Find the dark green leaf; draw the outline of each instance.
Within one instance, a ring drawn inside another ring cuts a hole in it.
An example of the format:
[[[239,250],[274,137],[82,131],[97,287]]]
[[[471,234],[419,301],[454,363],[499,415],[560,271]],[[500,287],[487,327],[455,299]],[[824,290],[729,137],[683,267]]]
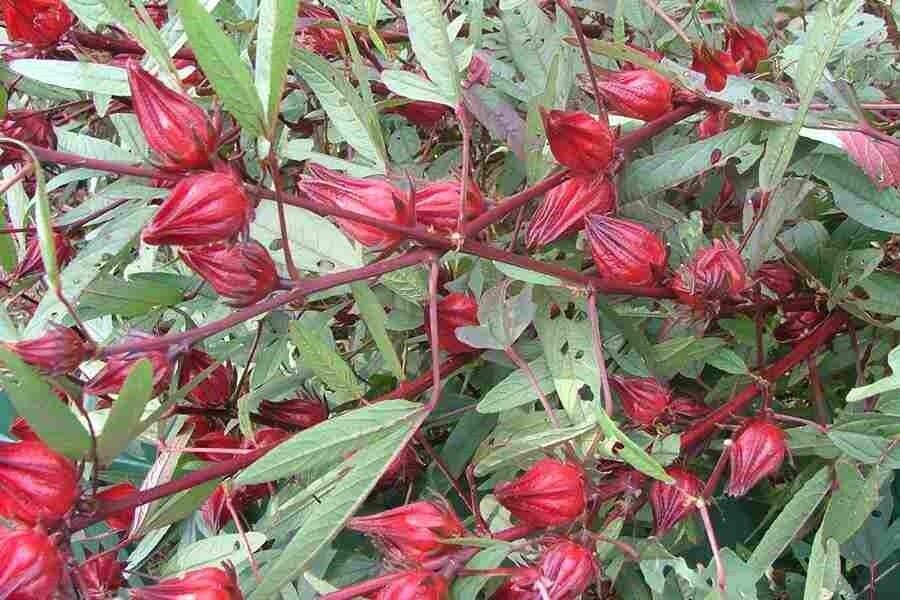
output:
[[[139,432],[139,427],[144,410],[153,395],[153,368],[148,358],[142,358],[133,366],[120,390],[119,394],[110,411],[97,441],[97,454],[100,465],[107,465],[126,448],[129,443]]]

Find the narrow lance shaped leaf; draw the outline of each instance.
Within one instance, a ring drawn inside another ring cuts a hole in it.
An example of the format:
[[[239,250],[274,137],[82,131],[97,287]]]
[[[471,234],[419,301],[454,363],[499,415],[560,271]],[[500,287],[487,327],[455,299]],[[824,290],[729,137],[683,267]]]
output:
[[[454,107],[459,101],[460,91],[459,72],[447,32],[447,23],[442,11],[441,3],[437,0],[400,0],[409,31],[410,39],[415,54],[425,71],[440,91],[446,103]]]
[[[257,38],[255,64],[255,84],[265,112],[268,132],[274,126],[278,113],[287,72],[296,23],[299,0],[261,0],[259,8],[258,33]]]

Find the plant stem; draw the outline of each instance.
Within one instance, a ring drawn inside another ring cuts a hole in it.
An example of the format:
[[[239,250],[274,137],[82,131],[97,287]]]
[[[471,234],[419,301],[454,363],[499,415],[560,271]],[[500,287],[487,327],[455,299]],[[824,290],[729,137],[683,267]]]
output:
[[[277,207],[278,216],[282,247],[286,267],[291,280],[300,281],[300,274],[293,260],[287,228],[287,225],[280,179],[280,171],[278,163],[278,158],[275,152],[275,144],[271,144],[268,158],[268,165],[273,185],[275,199]]]
[[[557,0],[556,4],[568,17],[575,32],[585,66],[591,83],[598,109],[598,114],[602,121],[608,124],[608,115],[605,106],[604,98],[601,93],[594,68],[592,63],[581,20],[575,10],[573,9],[568,0]]]
[[[827,427],[829,421],[828,412],[825,401],[823,388],[817,364],[814,356],[809,356],[806,361],[809,374],[810,384],[817,421],[823,428]]]
[[[708,500],[712,495],[715,490],[722,475],[730,453],[732,445],[732,441],[728,438],[724,443],[723,451],[721,452],[712,472],[708,478],[706,483],[701,493],[701,500]]]
[[[427,406],[428,413],[432,411],[438,404],[441,392],[440,349],[438,315],[438,293],[439,273],[440,269],[438,260],[432,256],[430,269],[429,284],[429,315],[431,355],[432,385],[432,394]]]
[[[553,426],[559,430],[562,426],[553,408],[548,399],[541,389],[538,381],[533,371],[524,359],[514,350],[511,345],[505,349],[506,354],[517,367],[522,370],[539,399]]]
[[[458,211],[457,232],[462,236],[464,231],[465,223],[465,217],[468,189],[470,182],[471,124],[470,116],[464,102],[460,102],[456,107],[456,115],[459,121],[459,126],[462,137],[462,157],[459,206]]]
[[[726,574],[715,532],[709,516],[706,499],[700,498],[695,502],[700,513],[701,517],[711,550],[712,550],[716,566],[717,580],[717,585],[720,591],[724,593],[727,586]]]
[[[677,22],[664,11],[655,0],[643,0],[645,4],[653,10],[689,47],[693,44],[691,40]]]
[[[78,45],[91,49],[97,50],[101,50],[115,54],[127,54],[142,55],[146,52],[140,44],[129,40],[112,38],[105,36],[84,31],[72,31],[71,34]],[[183,48],[174,54],[173,58],[195,61],[196,57],[191,49]]]

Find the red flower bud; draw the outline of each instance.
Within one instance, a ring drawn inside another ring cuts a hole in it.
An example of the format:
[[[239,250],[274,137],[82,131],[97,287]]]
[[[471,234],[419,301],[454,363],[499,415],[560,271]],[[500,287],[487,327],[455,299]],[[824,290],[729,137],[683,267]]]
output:
[[[560,164],[576,172],[590,174],[598,174],[605,171],[613,159],[615,139],[614,135],[608,124],[585,112],[550,110],[542,110],[542,116],[551,151]]]
[[[338,20],[337,14],[328,9],[305,2],[301,2],[298,12],[300,18],[297,30],[298,37],[297,41],[300,46],[325,57],[338,56],[341,52],[341,48],[346,46],[346,39],[341,28],[327,27],[317,27],[317,21],[326,20],[334,21]]]
[[[74,329],[56,325],[52,325],[41,337],[35,339],[16,342],[7,344],[9,349],[20,357],[25,362],[35,367],[47,375],[61,375],[74,370],[86,359],[87,349],[79,334]]]
[[[450,107],[437,103],[425,101],[411,101],[404,104],[386,109],[385,114],[397,114],[402,116],[415,125],[422,129],[429,130],[435,128],[450,111]]]
[[[63,562],[53,542],[44,532],[37,530],[7,530],[0,527],[0,598],[7,600],[32,600],[44,598],[54,598],[63,574]]]
[[[688,263],[681,266],[676,273],[672,283],[672,289],[681,301],[692,306],[700,307],[709,301],[715,301],[739,295],[747,286],[747,280],[745,266],[737,247],[731,242],[716,239],[711,246],[698,249]]]
[[[628,498],[636,498],[640,496],[647,478],[644,474],[622,463],[613,463],[611,471],[602,482],[595,486],[592,498],[601,503],[611,499]]]
[[[747,422],[735,435],[729,453],[730,476],[726,493],[735,497],[742,497],[761,480],[775,473],[779,470],[787,452],[787,448],[784,434],[778,426],[764,419],[754,419]]]
[[[456,329],[465,326],[479,325],[477,313],[478,307],[477,301],[472,296],[461,293],[452,293],[438,301],[437,305],[438,313],[438,337],[440,349],[449,354],[459,354],[471,352],[475,349],[456,338]],[[424,325],[427,336],[431,337],[431,331],[428,305],[426,303]]]
[[[3,21],[5,25],[8,38],[12,41],[28,43],[38,48],[45,48],[55,45],[72,26],[75,18],[61,0],[7,0],[3,3]]]
[[[262,416],[289,425],[299,430],[304,430],[328,419],[328,406],[323,400],[310,394],[302,394],[290,400],[278,402],[265,400],[261,402],[257,412]]]
[[[690,515],[697,509],[696,500],[702,492],[703,484],[699,478],[685,469],[675,466],[668,468],[666,472],[676,481],[670,485],[654,479],[650,492],[650,500],[654,521],[654,534],[661,537],[673,528],[676,524]]]
[[[443,232],[451,232],[456,231],[459,211],[459,201],[461,193],[461,183],[447,180],[429,184],[417,190],[414,197],[416,218],[418,222]],[[464,219],[469,220],[481,214],[484,210],[484,200],[481,192],[474,181],[470,181],[467,187],[467,195],[464,207]]]
[[[774,336],[776,340],[782,343],[791,343],[796,342],[806,337],[816,329],[823,320],[827,317],[827,312],[814,311],[805,311],[789,312],[784,315],[784,321],[774,329]]]
[[[380,490],[390,489],[414,480],[418,476],[421,471],[423,466],[416,453],[408,443],[398,456],[390,464],[377,483],[375,489]]]
[[[399,560],[408,560],[419,561],[439,555],[455,548],[455,546],[444,544],[444,539],[462,536],[466,532],[462,524],[449,506],[439,502],[420,501],[369,516],[353,518],[348,523],[349,528],[369,535],[385,548],[387,554]]]
[[[548,548],[543,554],[538,562],[537,567],[549,598],[563,600],[573,600],[581,595],[596,578],[599,568],[594,557],[593,551],[573,542],[563,540]]]
[[[86,589],[87,595],[87,600],[104,600],[115,596],[116,592],[127,583],[122,575],[122,565],[117,559],[115,552],[109,552],[93,557],[78,566],[78,573]]]
[[[168,87],[133,61],[128,64],[128,77],[134,111],[149,146],[162,157],[167,166],[177,169],[196,169],[209,167],[211,155],[215,153],[218,144],[217,133],[205,111],[191,101],[189,97]]]
[[[635,222],[601,215],[588,215],[585,220],[586,230],[594,262],[601,277],[616,282],[638,286],[653,284],[666,267],[666,248],[664,242],[646,227]]]
[[[6,137],[30,144],[55,149],[57,140],[52,124],[46,113],[35,111],[18,109],[8,111],[0,121],[0,137]],[[16,162],[27,160],[24,152],[18,145],[4,144],[2,149],[3,153],[0,157],[0,167]]]
[[[608,214],[616,209],[616,189],[614,183],[604,175],[596,176],[579,175],[568,180],[549,191],[532,218],[526,234],[526,241],[529,248],[542,247],[560,238],[576,232],[584,227],[584,217],[589,214]]]
[[[663,416],[672,400],[672,394],[668,387],[652,378],[627,378],[613,375],[610,379],[611,384],[618,394],[624,411],[634,423],[646,427],[654,425],[658,419]]]
[[[106,360],[106,365],[84,386],[84,392],[88,394],[97,395],[112,393],[117,393],[134,366],[140,359],[145,358],[150,361],[153,374],[154,392],[158,393],[167,386],[171,375],[172,365],[165,351],[160,350],[114,356]],[[132,331],[124,338],[123,342],[151,339],[155,337],[150,334],[138,331]]]
[[[187,398],[196,405],[206,408],[220,408],[224,406],[230,397],[236,378],[235,368],[231,364],[222,363],[211,371],[202,381],[187,394]],[[184,386],[216,362],[212,356],[200,350],[192,349],[184,359],[179,379],[179,386]]]
[[[138,492],[138,490],[131,482],[122,482],[98,491],[95,498],[101,505],[114,502],[129,497]],[[108,526],[113,530],[128,531],[131,527],[134,515],[134,508],[124,510],[109,516],[105,520]]]
[[[767,58],[769,53],[768,44],[765,37],[755,29],[738,25],[728,25],[725,32],[726,49],[740,69],[746,73],[755,72],[759,63]]]
[[[134,600],[184,600],[188,599],[219,600],[242,600],[242,596],[234,570],[228,565],[222,568],[216,567],[207,567],[190,571],[174,578],[164,579],[155,585],[131,590],[130,597]]]
[[[250,305],[268,296],[278,286],[278,275],[276,267],[267,250],[256,241],[249,240],[231,245],[219,243],[208,246],[192,248],[180,248],[179,253],[180,257],[192,270],[209,283],[218,294],[226,299],[226,303],[232,306],[239,307]]]
[[[704,119],[698,125],[698,134],[700,139],[706,139],[724,131],[726,127],[729,110],[722,108],[707,110]]]
[[[404,194],[389,182],[378,178],[359,179],[343,175],[316,165],[309,166],[312,177],[302,179],[298,185],[299,189],[313,200],[326,205],[351,211],[392,223],[404,225],[412,221],[413,209],[404,198]],[[386,246],[400,239],[398,235],[384,231],[376,227],[366,225],[346,219],[336,219],[348,235],[368,247]]]
[[[196,437],[193,442],[194,449],[207,448],[213,450],[237,450],[242,449],[243,445],[240,438],[227,434],[223,431],[216,430]],[[193,453],[200,459],[212,462],[222,462],[230,460],[236,455],[231,453],[209,452],[203,452],[196,450]]]
[[[539,527],[549,527],[570,523],[585,511],[586,493],[584,473],[579,466],[549,458],[537,461],[526,473],[515,480],[498,484],[493,490],[498,502],[524,523]]]
[[[382,588],[376,596],[376,600],[447,600],[449,593],[447,582],[442,576],[425,570],[418,570],[414,571],[408,571]]]
[[[777,294],[781,298],[789,296],[795,289],[798,283],[798,279],[796,273],[789,266],[777,261],[770,261],[762,264],[755,274],[755,278],[766,287]]]
[[[11,279],[15,280],[34,275],[42,275],[45,271],[40,249],[40,242],[36,235],[27,239],[25,251],[16,267],[11,274]],[[68,264],[75,255],[75,249],[65,235],[59,232],[54,232],[53,237],[54,241],[57,265],[61,268]]]
[[[78,495],[78,475],[72,463],[40,442],[32,441],[17,442],[0,442],[0,517],[20,521],[31,526],[39,522],[54,523],[62,518],[72,507]]]
[[[181,180],[173,189],[149,223],[144,228],[142,238],[144,242],[154,245],[162,244],[188,246],[198,246],[228,240],[248,225],[251,210],[250,203],[238,179],[229,173],[210,172],[196,175]]]
[[[649,69],[635,69],[606,74],[598,79],[598,86],[611,112],[646,121],[656,119],[672,109],[673,87],[666,78]]]
[[[735,63],[731,55],[726,52],[713,49],[703,43],[693,45],[692,49],[693,57],[691,69],[705,75],[705,85],[710,91],[717,92],[725,88],[728,75],[736,75],[740,73],[740,69]]]

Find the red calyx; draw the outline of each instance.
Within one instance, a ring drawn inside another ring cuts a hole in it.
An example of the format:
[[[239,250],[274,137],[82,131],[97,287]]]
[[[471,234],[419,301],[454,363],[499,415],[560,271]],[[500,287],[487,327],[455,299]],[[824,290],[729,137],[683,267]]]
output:
[[[743,496],[761,480],[775,473],[779,470],[787,452],[787,448],[783,431],[776,425],[764,419],[753,419],[744,424],[734,437],[729,453],[730,476],[726,493],[735,497]]]
[[[406,225],[412,223],[414,215],[414,207],[410,206],[404,194],[389,182],[378,178],[361,179],[343,175],[316,165],[309,166],[311,176],[302,179],[298,184],[299,189],[313,200],[326,205],[354,212],[398,225]],[[348,219],[335,219],[347,234],[367,247],[383,247],[398,241],[400,237],[376,227],[359,223]]]
[[[158,393],[167,386],[171,375],[172,366],[165,351],[156,350],[152,351],[115,356],[108,359],[105,366],[85,385],[84,392],[88,394],[97,395],[112,393],[117,393],[134,366],[140,359],[145,358],[150,361],[153,374],[154,391]],[[152,335],[138,331],[132,331],[124,338],[124,342],[154,339]]]
[[[550,148],[554,156],[559,163],[577,173],[590,174],[599,174],[605,171],[612,161],[614,154],[615,137],[609,125],[586,112],[576,111],[542,110],[542,117]]]
[[[595,486],[591,498],[601,503],[611,499],[627,498],[638,498],[642,493],[647,477],[633,468],[613,461],[608,468],[604,465],[599,466],[599,470],[610,472],[600,483]]]
[[[406,572],[383,587],[374,598],[378,600],[446,600],[449,596],[449,589],[446,580],[440,575],[424,570],[417,570]]]
[[[580,545],[564,539],[545,550],[538,563],[537,568],[541,581],[545,582],[545,587],[550,598],[564,600],[572,600],[580,596],[596,578],[599,568],[594,557],[594,552]]]
[[[165,579],[154,585],[131,590],[131,599],[136,600],[181,600],[185,598],[202,598],[206,600],[242,600],[243,596],[238,586],[236,575],[233,569],[227,565],[223,567],[207,567],[194,570],[173,578]]]
[[[37,236],[28,237],[24,254],[9,277],[14,280],[33,275],[42,275],[45,271],[40,249],[40,243]],[[54,232],[53,236],[57,265],[61,268],[68,264],[75,255],[75,250],[68,238],[62,232]]]
[[[782,343],[793,343],[801,340],[811,334],[825,319],[829,313],[813,310],[811,311],[800,311],[785,313],[783,322],[774,329],[774,336],[776,340]]]
[[[53,46],[70,30],[74,22],[74,17],[61,0],[6,0],[3,4],[3,21],[5,25],[8,38],[13,41],[26,43],[41,49]]]
[[[726,52],[713,49],[702,42],[692,47],[693,58],[691,69],[704,75],[706,88],[714,92],[724,90],[728,75],[736,75],[740,73],[740,69],[735,63],[731,55]]]
[[[78,496],[78,475],[74,466],[69,460],[58,454],[39,441],[0,442],[0,517],[18,521],[30,525],[39,523],[53,524],[69,512]]]
[[[261,416],[276,420],[280,423],[291,426],[298,430],[304,430],[328,419],[328,408],[326,403],[321,399],[310,394],[303,393],[297,397],[289,400],[277,402],[265,400],[261,402],[258,411]]]
[[[54,149],[56,148],[57,140],[51,121],[43,112],[18,109],[8,111],[0,121],[0,137],[8,137],[29,144]],[[10,144],[3,144],[3,152],[0,156],[0,167],[25,160],[26,156],[24,152],[19,146]]]
[[[82,582],[86,589],[88,600],[104,600],[113,596],[126,582],[122,574],[122,564],[117,560],[115,552],[108,552],[92,558],[78,566],[78,573]]]
[[[276,267],[267,250],[260,244],[253,240],[231,244],[220,243],[194,248],[180,248],[179,253],[180,257],[193,271],[210,284],[217,293],[224,298],[226,303],[232,306],[241,307],[252,304],[268,296],[278,286],[278,275]]]
[[[472,347],[460,341],[456,336],[456,329],[460,327],[478,325],[478,305],[476,300],[470,295],[459,293],[453,293],[438,301],[437,307],[438,311],[438,337],[440,349],[449,354],[461,354],[474,351]],[[431,337],[431,331],[428,304],[425,308],[425,319],[424,323],[426,334]]]
[[[585,218],[586,231],[594,262],[601,277],[618,282],[639,286],[653,284],[665,269],[667,252],[664,242],[656,235],[644,226],[633,221],[600,215],[590,215]]]
[[[584,217],[589,214],[605,215],[613,212],[616,208],[617,198],[615,185],[607,176],[577,175],[549,191],[533,216],[526,233],[526,242],[529,248],[542,247],[558,239],[581,230],[584,226]]]
[[[94,498],[101,504],[109,503],[129,497],[137,493],[138,489],[130,482],[123,482],[108,487],[98,491]],[[126,531],[130,530],[133,521],[134,513],[134,509],[132,508],[114,514],[106,518],[107,525],[113,530]]]
[[[442,232],[456,232],[459,212],[459,202],[461,194],[461,182],[448,180],[431,183],[415,191],[415,214],[418,222]],[[466,199],[464,206],[464,220],[469,220],[481,214],[484,210],[484,199],[481,192],[474,181],[468,181]]]
[[[242,441],[240,438],[227,434],[223,431],[215,430],[196,437],[192,443],[195,448],[208,448],[211,450],[237,450],[243,447]],[[212,462],[224,462],[232,459],[235,455],[230,453],[206,452],[195,450],[193,453],[200,459]]]
[[[752,73],[756,71],[759,63],[769,57],[769,52],[767,40],[760,32],[752,28],[733,24],[726,27],[725,35],[726,49],[743,73]]]
[[[778,261],[769,261],[760,266],[755,275],[755,279],[777,295],[780,298],[784,298],[793,293],[798,284],[798,278],[794,270],[783,263]]]
[[[52,540],[43,531],[26,529],[10,530],[0,527],[0,593],[0,597],[9,600],[30,600],[55,597],[63,572],[63,561]]]
[[[218,532],[226,525],[233,520],[234,515],[228,506],[229,494],[231,504],[235,514],[240,515],[255,501],[269,495],[269,486],[265,484],[242,486],[228,491],[225,485],[219,485],[203,504],[200,510],[201,516],[209,528],[214,532]]]
[[[140,67],[135,60],[128,64],[128,77],[134,111],[149,146],[162,157],[167,167],[175,169],[199,169],[209,167],[218,144],[218,135],[210,119],[204,110],[192,102],[190,98],[165,86],[162,82]]]
[[[367,534],[383,546],[387,554],[397,560],[421,561],[442,554],[455,548],[455,546],[444,544],[442,540],[464,535],[465,530],[462,524],[449,506],[438,502],[420,501],[373,515],[351,519],[348,524],[349,528]]]
[[[651,486],[649,498],[654,519],[654,535],[663,536],[677,524],[697,510],[696,501],[703,489],[703,484],[700,479],[690,472],[680,467],[674,466],[665,470],[675,481],[671,485],[655,480]]]
[[[450,107],[442,104],[425,101],[411,101],[404,104],[386,109],[384,112],[388,114],[397,114],[402,116],[415,125],[423,129],[428,130],[435,128],[450,111]]]
[[[672,289],[681,301],[695,307],[702,307],[708,302],[737,296],[747,288],[747,279],[745,265],[735,243],[716,239],[711,246],[698,249],[689,262],[678,269],[672,283]]]
[[[183,179],[176,185],[142,232],[143,241],[152,245],[162,245],[198,246],[229,240],[246,227],[250,219],[251,207],[250,202],[239,180],[230,173],[211,172],[196,175]]]
[[[224,406],[230,397],[236,378],[235,368],[229,363],[222,363],[216,367],[195,387],[187,394],[187,398],[195,405],[206,408],[220,408]],[[179,386],[184,386],[216,362],[215,358],[204,352],[193,348],[184,358],[179,379]]]
[[[634,69],[606,74],[598,79],[598,86],[611,112],[647,121],[658,118],[672,109],[673,88],[670,82],[664,77],[653,71],[646,69]]]
[[[25,362],[35,367],[47,375],[61,375],[74,370],[85,360],[88,350],[79,334],[74,329],[56,325],[52,325],[45,334],[35,339],[16,342],[8,344],[9,349],[17,355]]]
[[[584,512],[586,503],[586,490],[584,472],[579,466],[550,458],[546,458],[537,462],[525,473],[515,480],[498,484],[493,492],[499,503],[524,523],[538,527],[549,527],[570,523]]]
[[[300,18],[300,25],[297,30],[297,41],[299,45],[317,54],[327,57],[338,56],[341,52],[341,48],[346,45],[346,38],[341,28],[316,26],[316,21],[323,20],[337,21],[338,17],[332,10],[301,1],[298,12]]]
[[[612,376],[609,381],[617,392],[624,411],[633,422],[644,427],[649,427],[653,425],[664,415],[672,400],[672,394],[668,387],[652,378],[627,378],[619,376]]]

